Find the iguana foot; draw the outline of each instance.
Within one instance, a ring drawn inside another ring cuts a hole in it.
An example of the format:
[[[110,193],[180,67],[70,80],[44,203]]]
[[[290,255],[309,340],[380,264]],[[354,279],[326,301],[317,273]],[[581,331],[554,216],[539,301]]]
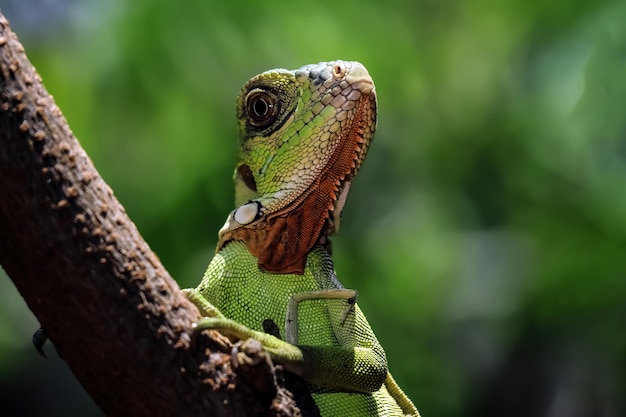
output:
[[[303,355],[301,350],[296,346],[288,343],[268,334],[250,329],[250,328],[232,320],[224,318],[204,317],[194,325],[194,330],[199,331],[208,329],[215,330],[240,340],[253,339],[260,341],[264,348],[270,355],[273,361],[284,364],[290,362],[299,362],[303,360]]]
[[[292,295],[288,302],[286,326],[285,339],[288,343],[294,344],[298,344],[298,309],[299,303],[306,300],[329,299],[346,300],[346,305],[340,319],[341,325],[343,325],[349,314],[354,312],[356,303],[357,293],[355,290],[339,288],[335,289],[329,289],[299,293]]]

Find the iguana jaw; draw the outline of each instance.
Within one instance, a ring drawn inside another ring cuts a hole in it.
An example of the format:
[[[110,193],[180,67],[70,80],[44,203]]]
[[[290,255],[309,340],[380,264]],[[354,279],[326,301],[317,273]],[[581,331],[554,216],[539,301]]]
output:
[[[325,236],[331,235],[335,233],[339,230],[340,220],[343,208],[346,202],[352,179],[358,171],[364,159],[372,139],[376,124],[376,99],[374,85],[367,71],[364,77],[357,81],[353,81],[353,85],[357,85],[363,96],[356,106],[357,111],[349,130],[345,135],[341,142],[345,144],[343,151],[346,155],[346,160],[349,161],[352,156],[352,163],[344,162],[346,165],[343,170],[347,174],[342,178],[338,178],[337,190],[334,194],[332,205],[329,211],[329,218],[324,233]],[[349,165],[352,169],[346,169]]]
[[[286,118],[280,126],[262,126],[269,132],[268,136],[253,136],[256,126],[241,125],[244,135],[241,158],[235,176],[239,206],[233,211],[220,231],[220,249],[227,241],[235,239],[245,241],[251,253],[258,257],[260,266],[266,270],[283,273],[303,271],[307,253],[320,238],[337,231],[341,212],[345,203],[351,180],[361,165],[375,130],[376,118],[376,98],[374,85],[366,69],[359,63],[337,61],[330,63],[307,66],[292,72],[277,70],[262,74],[252,79],[242,90],[238,113],[242,122],[247,122],[246,112],[255,111],[248,100],[250,96],[265,88],[278,95],[272,82],[278,77],[280,90],[299,91],[297,103],[289,96],[279,109]]]

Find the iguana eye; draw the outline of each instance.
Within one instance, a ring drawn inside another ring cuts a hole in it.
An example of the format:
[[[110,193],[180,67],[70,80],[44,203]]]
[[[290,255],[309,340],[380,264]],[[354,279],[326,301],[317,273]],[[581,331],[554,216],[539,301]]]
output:
[[[246,98],[246,108],[249,121],[252,126],[261,128],[266,127],[274,123],[278,115],[280,109],[279,108],[278,101],[275,96],[267,91],[257,88],[249,92]]]

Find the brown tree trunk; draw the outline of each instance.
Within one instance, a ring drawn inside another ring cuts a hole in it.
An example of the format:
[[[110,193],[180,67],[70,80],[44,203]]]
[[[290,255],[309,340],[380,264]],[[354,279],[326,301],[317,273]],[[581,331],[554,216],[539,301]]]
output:
[[[289,391],[276,386],[274,370],[263,352],[249,349],[254,364],[235,367],[231,359],[229,341],[214,331],[192,339],[191,324],[199,318],[198,310],[189,303],[144,240],[71,132],[61,112],[45,89],[4,16],[0,15],[0,263],[46,331],[58,352],[87,391],[106,414],[112,416],[205,416],[296,415],[297,409]],[[311,397],[300,389],[298,398],[308,410]]]

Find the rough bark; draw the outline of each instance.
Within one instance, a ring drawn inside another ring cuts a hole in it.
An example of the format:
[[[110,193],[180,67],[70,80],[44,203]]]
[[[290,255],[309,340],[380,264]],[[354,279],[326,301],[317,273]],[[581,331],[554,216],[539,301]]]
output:
[[[46,90],[4,17],[0,14],[0,263],[48,334],[56,349],[86,390],[106,414],[112,416],[204,416],[297,415],[291,393],[279,386],[285,381],[279,375],[277,388],[274,370],[263,352],[252,344],[244,349],[252,360],[236,367],[231,358],[231,343],[214,331],[192,339],[191,324],[199,318],[198,310],[189,303],[144,240],[71,132],[62,114]],[[308,410],[310,398],[301,388],[297,398]]]

